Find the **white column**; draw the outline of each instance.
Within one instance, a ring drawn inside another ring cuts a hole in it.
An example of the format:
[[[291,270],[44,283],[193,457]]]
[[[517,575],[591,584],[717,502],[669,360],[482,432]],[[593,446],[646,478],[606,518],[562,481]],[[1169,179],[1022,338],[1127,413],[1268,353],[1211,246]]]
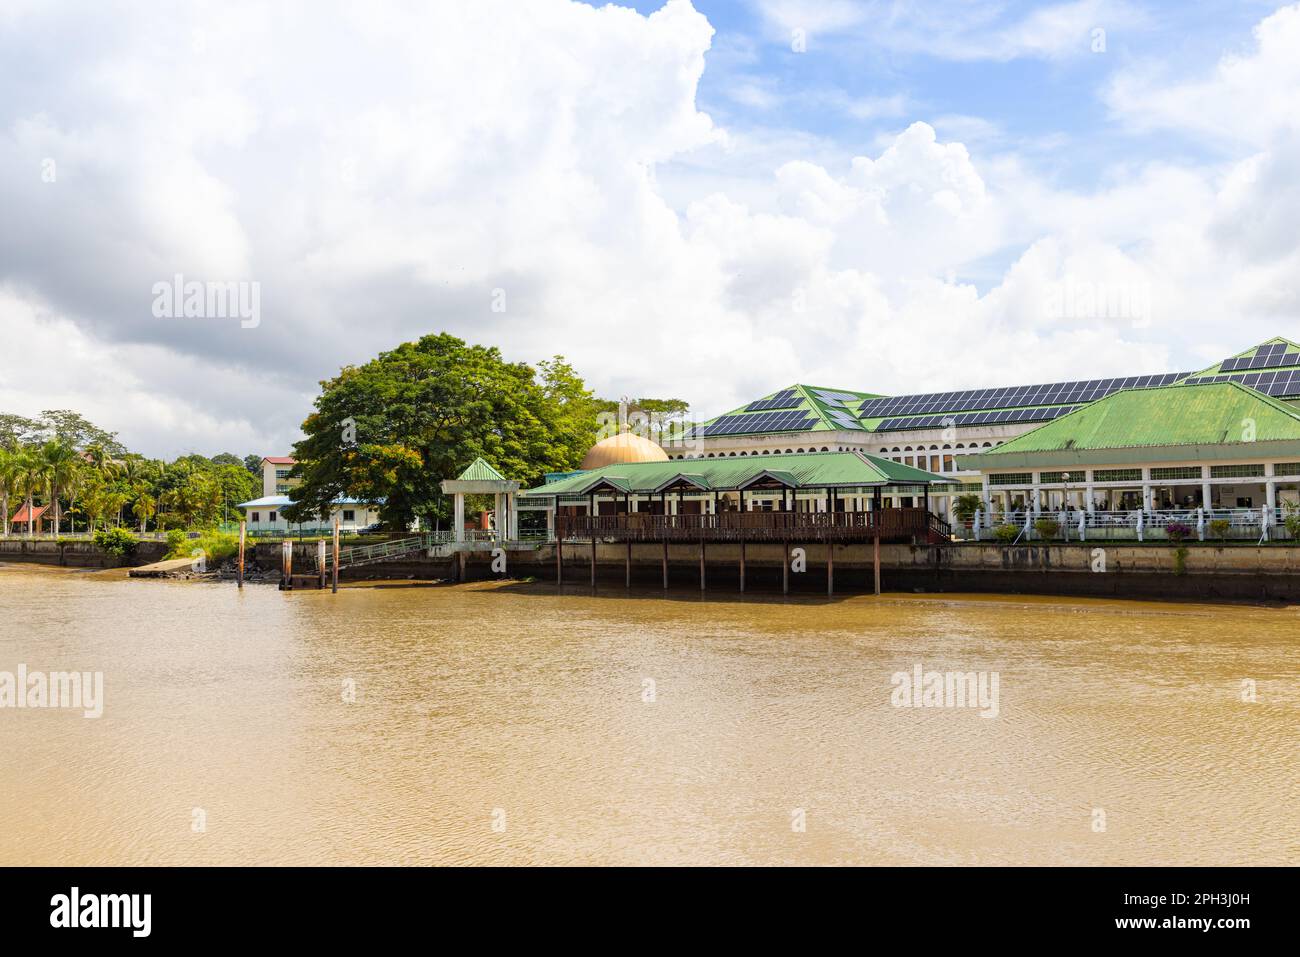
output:
[[[554,541],[556,537],[556,515],[558,507],[558,501],[546,509],[547,533],[548,540]]]
[[[1211,490],[1211,485],[1209,481],[1210,473],[1210,466],[1201,465],[1202,473],[1202,508],[1208,513],[1212,507]]]
[[[517,505],[517,494],[513,491],[508,494],[509,530],[511,540],[517,540],[519,536],[518,516]]]
[[[464,542],[464,497],[463,493],[458,492],[454,494],[454,537],[456,542]]]
[[[1149,513],[1154,511],[1152,496],[1152,488],[1149,468],[1145,467],[1141,468],[1142,482],[1142,492],[1143,508],[1145,512]]]
[[[1094,499],[1095,497],[1095,489],[1091,483],[1092,477],[1091,471],[1085,471],[1085,482],[1086,508],[1087,512],[1091,513],[1095,511]]]

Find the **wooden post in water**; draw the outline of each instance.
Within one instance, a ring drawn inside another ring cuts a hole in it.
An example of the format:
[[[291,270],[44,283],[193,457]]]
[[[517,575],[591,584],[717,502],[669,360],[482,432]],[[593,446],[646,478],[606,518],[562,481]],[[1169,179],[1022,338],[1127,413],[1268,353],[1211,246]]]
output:
[[[591,542],[591,585],[594,590],[596,587],[597,545],[596,532],[593,519],[592,537]]]
[[[562,543],[563,537],[558,528],[559,523],[557,521],[557,532],[555,546],[556,578],[556,584],[561,586],[563,581],[562,574]]]
[[[788,594],[789,588],[790,552],[789,540],[783,541],[783,594]]]
[[[881,594],[881,575],[880,552],[880,539],[879,530],[878,526],[873,540],[874,588],[874,594],[878,596]]]
[[[240,520],[239,546],[237,568],[237,582],[238,588],[242,589],[244,581],[245,561],[246,531],[246,520]]]
[[[746,554],[746,544],[742,528],[740,543],[739,585],[739,590],[742,594],[745,590]]]
[[[827,548],[827,591],[828,597],[833,595],[833,539],[828,539]]]
[[[324,539],[317,540],[317,559],[319,583],[319,588],[323,590],[326,583],[326,543]]]
[[[706,558],[706,551],[705,542],[702,533],[700,542],[699,551],[700,588],[703,592],[706,587],[705,562]]]
[[[292,589],[292,567],[293,545],[292,540],[287,539],[282,541],[281,557],[282,561],[282,576],[280,586],[281,590]]]
[[[632,550],[632,542],[630,538],[627,542],[626,561],[625,575],[626,581],[625,583],[627,588],[630,588],[631,580]]]
[[[340,530],[339,517],[336,515],[334,519],[332,533],[332,548],[333,552],[332,575],[332,593],[336,594],[338,590],[340,551]]]
[[[669,587],[668,568],[668,541],[666,537],[663,542],[662,573],[663,583],[663,587],[666,591]]]

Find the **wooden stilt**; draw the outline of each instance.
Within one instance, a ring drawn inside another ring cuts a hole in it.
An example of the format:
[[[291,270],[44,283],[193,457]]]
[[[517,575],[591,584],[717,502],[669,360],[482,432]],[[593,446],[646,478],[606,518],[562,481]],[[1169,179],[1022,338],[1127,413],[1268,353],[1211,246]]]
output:
[[[333,552],[332,575],[332,593],[336,594],[338,590],[340,551],[340,527],[339,518],[336,516],[333,523],[332,536]]]
[[[245,561],[246,531],[246,520],[240,522],[239,546],[237,570],[237,587],[242,589],[244,581]]]
[[[740,542],[739,588],[742,594],[745,590],[746,556],[746,543],[742,532],[742,536]]]
[[[626,549],[625,586],[630,589],[631,581],[632,549],[632,543],[630,538],[627,543]]]
[[[700,590],[704,591],[706,587],[705,565],[706,555],[706,547],[703,538],[701,538],[699,552]]]
[[[555,546],[556,576],[556,584],[561,585],[563,581],[562,574],[562,535],[557,533]]]
[[[881,575],[880,552],[880,538],[878,528],[873,540],[874,587],[874,594],[878,596],[881,594]]]
[[[591,585],[593,590],[596,586],[597,546],[597,540],[594,529],[591,541]]]
[[[282,576],[280,586],[281,590],[291,590],[292,586],[292,565],[293,543],[290,539],[282,541],[281,557],[282,561]]]
[[[790,546],[788,540],[783,543],[783,574],[782,578],[783,588],[783,594],[788,594],[789,590],[790,550]]]
[[[326,550],[327,546],[324,538],[317,541],[317,559],[319,582],[318,587],[323,590],[326,583]]]
[[[662,569],[663,587],[666,591],[669,587],[668,566],[668,542],[666,538],[663,543]]]
[[[828,541],[827,550],[827,592],[828,596],[833,595],[833,582],[834,578],[833,563],[833,541]]]

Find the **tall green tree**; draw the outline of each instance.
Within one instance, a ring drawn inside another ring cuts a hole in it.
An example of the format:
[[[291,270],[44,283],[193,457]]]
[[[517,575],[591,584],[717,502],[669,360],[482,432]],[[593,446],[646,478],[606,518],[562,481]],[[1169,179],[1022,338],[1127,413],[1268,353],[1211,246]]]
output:
[[[3,509],[3,537],[10,537],[10,505],[11,497],[19,497],[21,493],[19,454],[16,450],[0,446],[0,499]]]
[[[45,480],[47,484],[50,504],[54,513],[54,527],[56,536],[60,532],[62,515],[61,508],[61,495],[66,493],[76,484],[80,470],[85,466],[79,454],[69,442],[58,438],[49,440],[42,444],[39,454],[42,461]]]
[[[393,528],[406,527],[416,516],[446,518],[451,510],[438,489],[440,480],[454,476],[479,455],[504,474],[528,484],[539,483],[545,472],[573,469],[595,436],[594,407],[589,393],[561,356],[542,365],[540,373],[527,364],[506,362],[496,348],[469,344],[449,334],[437,334],[404,344],[359,367],[345,367],[336,378],[326,381],[303,428],[306,438],[295,445],[293,475],[304,481],[290,493],[293,503],[283,511],[290,521],[308,521],[328,514],[335,499],[346,495],[378,503],[383,520]]]

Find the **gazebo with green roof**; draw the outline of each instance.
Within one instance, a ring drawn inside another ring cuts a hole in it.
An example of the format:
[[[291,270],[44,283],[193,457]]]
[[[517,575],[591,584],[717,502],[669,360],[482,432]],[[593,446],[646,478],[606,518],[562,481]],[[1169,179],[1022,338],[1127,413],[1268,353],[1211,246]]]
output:
[[[518,539],[518,524],[516,498],[520,485],[518,481],[508,480],[480,456],[475,459],[456,479],[445,480],[441,482],[442,493],[454,495],[454,532],[456,542],[463,542],[465,537],[464,518],[464,495],[469,494],[494,494],[497,538],[513,540]]]

